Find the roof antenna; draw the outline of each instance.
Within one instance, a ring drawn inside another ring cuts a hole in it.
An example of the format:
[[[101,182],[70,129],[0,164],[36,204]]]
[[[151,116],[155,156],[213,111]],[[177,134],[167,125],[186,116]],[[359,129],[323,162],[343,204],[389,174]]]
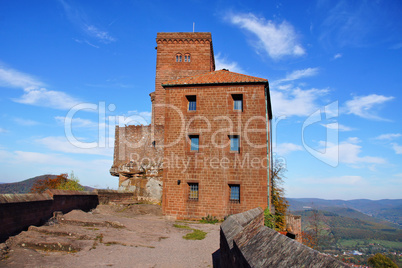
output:
[[[195,22],[193,22],[193,34],[195,30]]]

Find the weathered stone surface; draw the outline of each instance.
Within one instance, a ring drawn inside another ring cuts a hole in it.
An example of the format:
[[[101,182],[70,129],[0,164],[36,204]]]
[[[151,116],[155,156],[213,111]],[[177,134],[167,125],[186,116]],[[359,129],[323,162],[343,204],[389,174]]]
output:
[[[221,224],[221,230],[220,246],[221,256],[221,267],[312,267],[348,267],[347,265],[331,257],[314,250],[267,227],[263,225],[263,211],[260,207],[249,211],[231,216]]]

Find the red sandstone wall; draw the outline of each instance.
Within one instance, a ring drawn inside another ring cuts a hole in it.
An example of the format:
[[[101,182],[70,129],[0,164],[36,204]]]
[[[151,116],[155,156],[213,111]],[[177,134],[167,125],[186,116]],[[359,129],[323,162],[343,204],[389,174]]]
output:
[[[156,66],[155,89],[155,100],[154,104],[165,104],[165,91],[161,85],[164,82],[190,76],[201,74],[215,70],[215,66],[212,45],[212,38],[210,33],[158,33],[156,38],[157,46],[157,59]],[[157,105],[154,109],[154,124],[160,125],[164,125],[164,107],[159,107]],[[184,62],[184,56],[187,52],[191,55],[191,62]],[[183,57],[182,62],[176,62],[176,53],[181,53]]]
[[[166,89],[166,103],[176,106],[181,112],[171,109],[166,109],[163,191],[163,199],[162,203],[163,211],[166,215],[172,215],[178,218],[200,218],[210,214],[220,218],[257,207],[266,208],[267,204],[267,175],[266,160],[264,166],[256,163],[267,157],[264,89],[264,85],[258,84],[250,84],[246,85],[223,85],[176,87]],[[230,203],[229,198],[229,184],[240,184],[240,203]],[[200,134],[200,145],[205,147],[196,152],[190,152],[188,134]],[[240,134],[240,153],[230,152],[228,134]],[[199,201],[189,201],[189,182],[199,182]],[[238,93],[243,94],[243,112],[233,111],[233,102],[231,94]],[[197,111],[188,111],[186,95],[197,95]],[[249,138],[249,141],[261,148],[255,148],[246,142],[246,134]],[[181,129],[183,121],[179,113],[183,114],[186,129]],[[213,139],[222,148],[218,148],[212,144]],[[246,129],[260,131],[247,133]],[[187,168],[179,161],[189,164]],[[255,120],[248,121],[254,116]],[[181,180],[180,186],[177,180]]]
[[[148,159],[157,162],[161,162],[163,157],[164,131],[164,127],[160,125],[150,125],[146,126],[131,125],[123,127],[116,126],[115,135],[114,162],[112,168],[117,169],[120,165],[128,163],[132,161],[135,167],[139,165],[144,161]],[[155,141],[155,145],[154,147],[153,141]]]
[[[134,194],[131,192],[124,192],[113,190],[103,190],[99,189],[94,191],[98,194],[99,203],[102,204],[116,203],[133,202],[134,200]]]
[[[27,228],[31,225],[35,225],[37,226],[45,223],[48,219],[52,217],[54,211],[60,211],[66,213],[74,209],[81,209],[87,211],[97,206],[98,202],[98,197],[95,193],[66,191],[61,191],[45,194],[8,194],[0,195],[0,243],[6,240],[11,235],[13,235]]]

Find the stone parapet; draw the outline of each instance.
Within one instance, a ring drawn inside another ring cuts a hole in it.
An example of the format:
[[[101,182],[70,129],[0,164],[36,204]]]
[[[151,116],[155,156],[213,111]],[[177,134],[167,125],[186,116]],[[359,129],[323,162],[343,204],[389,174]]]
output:
[[[256,208],[245,212],[229,216],[221,225],[220,236],[220,267],[227,267],[304,267],[350,267],[345,264],[329,256],[312,249],[269,228],[264,225],[264,217],[262,208]]]

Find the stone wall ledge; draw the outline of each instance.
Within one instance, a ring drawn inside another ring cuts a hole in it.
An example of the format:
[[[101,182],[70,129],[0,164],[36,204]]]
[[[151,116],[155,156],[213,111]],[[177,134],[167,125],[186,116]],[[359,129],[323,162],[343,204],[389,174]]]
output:
[[[220,266],[223,267],[316,267],[350,267],[345,264],[329,256],[319,252],[264,226],[264,216],[262,208],[257,208],[228,217],[221,225],[220,238]]]

